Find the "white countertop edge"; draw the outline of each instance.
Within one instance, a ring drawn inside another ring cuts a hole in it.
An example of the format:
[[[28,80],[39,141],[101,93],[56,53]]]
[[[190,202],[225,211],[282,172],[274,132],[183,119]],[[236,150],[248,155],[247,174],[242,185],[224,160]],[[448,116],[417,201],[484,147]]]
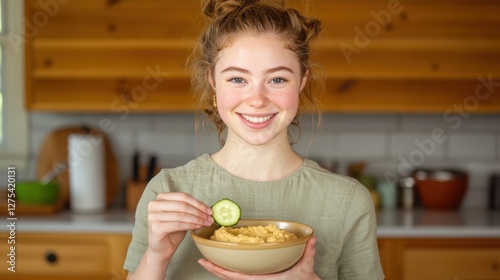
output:
[[[500,227],[453,227],[445,226],[439,227],[435,226],[431,227],[388,227],[386,226],[377,228],[377,236],[380,238],[500,238]]]
[[[409,227],[387,226],[377,227],[377,237],[382,238],[500,238],[500,227],[455,227],[443,226],[421,227]],[[131,234],[133,229],[133,223],[126,222],[122,223],[88,224],[84,223],[53,223],[31,222],[27,224],[20,224],[15,231],[20,232],[58,233],[114,233]]]
[[[73,224],[63,223],[41,223],[31,222],[28,224],[20,224],[16,230],[19,234],[19,232],[55,233],[117,233],[130,234],[132,233],[133,225],[132,223],[116,223],[94,224],[91,225],[87,224],[78,223]]]

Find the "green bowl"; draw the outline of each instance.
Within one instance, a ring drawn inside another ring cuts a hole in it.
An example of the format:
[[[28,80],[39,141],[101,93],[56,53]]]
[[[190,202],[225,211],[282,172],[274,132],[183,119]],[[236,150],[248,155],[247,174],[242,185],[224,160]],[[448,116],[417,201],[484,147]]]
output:
[[[25,204],[39,204],[48,205],[57,203],[59,192],[59,184],[54,182],[49,183],[45,185],[39,182],[33,182],[17,182],[15,191],[17,202]]]

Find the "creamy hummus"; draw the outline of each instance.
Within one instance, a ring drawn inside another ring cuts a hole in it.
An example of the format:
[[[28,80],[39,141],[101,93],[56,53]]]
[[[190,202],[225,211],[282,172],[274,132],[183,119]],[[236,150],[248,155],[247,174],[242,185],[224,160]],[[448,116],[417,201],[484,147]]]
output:
[[[297,236],[294,234],[278,228],[274,225],[270,224],[266,226],[252,226],[235,228],[227,227],[222,227],[216,230],[210,239],[216,241],[236,243],[265,243],[284,242],[282,241],[297,239]]]

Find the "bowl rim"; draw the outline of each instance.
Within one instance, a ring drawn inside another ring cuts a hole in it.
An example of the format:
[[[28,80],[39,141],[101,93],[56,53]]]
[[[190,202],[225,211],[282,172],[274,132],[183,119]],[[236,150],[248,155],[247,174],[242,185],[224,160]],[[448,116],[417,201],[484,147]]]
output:
[[[443,182],[448,182],[460,180],[468,180],[468,173],[464,171],[459,169],[449,168],[444,168],[440,169],[418,169],[413,171],[411,177],[413,177],[415,181],[422,182],[422,181]],[[448,178],[444,179],[443,176]]]
[[[280,223],[284,223],[296,225],[299,225],[306,228],[309,232],[309,233],[302,237],[292,240],[288,240],[283,242],[263,243],[235,243],[218,241],[207,239],[196,234],[202,229],[211,228],[209,227],[204,227],[191,231],[191,237],[195,243],[200,244],[211,247],[221,248],[228,249],[240,250],[271,249],[281,248],[305,244],[314,234],[314,230],[311,226],[302,223],[284,220],[262,219],[242,219],[233,227],[238,227],[249,226],[245,223],[273,224],[276,225]],[[221,227],[215,224],[214,224],[210,227],[217,229]]]

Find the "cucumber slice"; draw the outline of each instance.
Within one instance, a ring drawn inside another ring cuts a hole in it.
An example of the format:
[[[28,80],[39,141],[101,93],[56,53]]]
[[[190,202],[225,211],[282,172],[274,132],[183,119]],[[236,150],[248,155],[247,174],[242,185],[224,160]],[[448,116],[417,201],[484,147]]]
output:
[[[220,200],[211,206],[212,212],[212,216],[216,224],[227,227],[235,225],[238,223],[241,217],[241,209],[238,204],[231,200],[226,198]]]

